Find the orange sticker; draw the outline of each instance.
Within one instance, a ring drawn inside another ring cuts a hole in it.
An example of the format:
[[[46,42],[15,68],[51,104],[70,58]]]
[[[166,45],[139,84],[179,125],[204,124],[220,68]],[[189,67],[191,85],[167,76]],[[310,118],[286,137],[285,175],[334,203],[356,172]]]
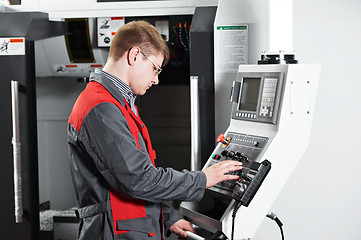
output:
[[[20,43],[24,42],[24,39],[10,39],[10,43]]]

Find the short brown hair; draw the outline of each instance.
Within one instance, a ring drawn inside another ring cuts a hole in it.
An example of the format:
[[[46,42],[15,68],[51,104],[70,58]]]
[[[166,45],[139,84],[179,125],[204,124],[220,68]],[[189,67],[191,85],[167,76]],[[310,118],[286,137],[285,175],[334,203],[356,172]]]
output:
[[[109,53],[109,57],[111,57],[116,60],[120,58],[128,51],[133,47],[137,46],[147,55],[156,55],[162,53],[164,57],[163,66],[167,64],[169,60],[169,50],[167,45],[164,40],[161,36],[156,28],[151,24],[145,21],[133,21],[126,24],[119,28],[114,37],[112,41]]]

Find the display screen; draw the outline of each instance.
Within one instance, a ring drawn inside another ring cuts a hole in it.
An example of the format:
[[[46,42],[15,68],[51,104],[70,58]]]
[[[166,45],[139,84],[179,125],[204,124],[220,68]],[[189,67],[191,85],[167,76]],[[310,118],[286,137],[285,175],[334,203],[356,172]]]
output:
[[[261,79],[262,78],[243,78],[242,88],[240,98],[238,110],[249,111],[256,112],[259,94]]]

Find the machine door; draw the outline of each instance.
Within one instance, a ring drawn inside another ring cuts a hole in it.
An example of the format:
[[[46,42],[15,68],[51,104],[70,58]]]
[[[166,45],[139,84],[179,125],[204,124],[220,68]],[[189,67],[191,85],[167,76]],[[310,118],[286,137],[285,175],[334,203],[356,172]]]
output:
[[[0,202],[0,222],[2,239],[25,239],[38,240],[39,230],[38,189],[37,143],[36,130],[36,126],[35,79],[29,77],[32,68],[26,56],[0,56],[0,77],[0,109],[1,113],[0,124],[1,133],[0,138],[1,149],[0,154],[1,163],[0,174],[1,181],[0,188],[1,195]],[[22,171],[18,172],[18,179],[20,183],[20,191],[14,192],[14,177],[13,134],[12,103],[11,80],[17,81],[18,87],[18,104],[19,150],[18,154]],[[18,194],[18,204],[20,216],[15,217],[15,195]],[[26,42],[25,47],[25,51],[31,51],[33,47],[31,42]]]

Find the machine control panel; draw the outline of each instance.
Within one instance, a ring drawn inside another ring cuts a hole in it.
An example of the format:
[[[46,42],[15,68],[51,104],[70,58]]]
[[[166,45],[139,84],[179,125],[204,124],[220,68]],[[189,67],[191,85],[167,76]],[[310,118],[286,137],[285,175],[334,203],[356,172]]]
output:
[[[207,229],[210,226],[215,229],[222,230],[222,222],[229,209],[230,205],[235,201],[247,207],[259,189],[271,168],[271,163],[267,160],[260,161],[261,154],[264,150],[270,138],[234,132],[229,132],[225,135],[221,134],[217,139],[218,144],[210,157],[204,167],[205,168],[217,163],[227,160],[234,160],[242,162],[243,166],[241,170],[227,173],[241,176],[236,180],[232,180],[224,181],[206,190],[202,199],[196,202],[183,202],[181,205],[181,211],[184,215],[189,217],[197,224]]]
[[[252,180],[257,173],[261,163],[257,162],[257,161],[262,151],[265,147],[268,141],[268,138],[256,136],[230,132],[225,137],[222,133],[217,139],[217,141],[220,142],[208,162],[208,166],[212,165],[219,162],[226,160],[234,160],[242,162],[243,166],[242,170],[234,172],[230,172],[229,174],[236,174],[240,176],[239,181],[234,180],[224,181],[213,187],[219,190],[228,192],[228,195],[231,195],[236,185],[242,185],[246,188]]]
[[[263,65],[240,65],[237,74],[237,79],[233,82],[231,98],[232,110],[230,124],[224,134],[217,138],[218,143],[204,165],[203,169],[226,160],[242,161],[243,169],[226,174],[238,175],[237,180],[225,181],[205,190],[203,198],[199,201],[182,202],[180,206],[181,213],[195,224],[213,233],[218,230],[222,231],[227,236],[234,235],[234,239],[247,239],[252,238],[262,220],[269,210],[271,203],[277,196],[306,149],[312,124],[312,113],[304,111],[314,104],[320,70],[320,66],[311,64],[300,65],[274,64],[267,64]],[[299,109],[298,114],[290,114],[289,106]],[[313,92],[309,91],[309,83],[313,83]],[[302,125],[304,131],[296,131]],[[220,104],[219,109],[224,107]],[[276,166],[271,169],[272,165]]]

